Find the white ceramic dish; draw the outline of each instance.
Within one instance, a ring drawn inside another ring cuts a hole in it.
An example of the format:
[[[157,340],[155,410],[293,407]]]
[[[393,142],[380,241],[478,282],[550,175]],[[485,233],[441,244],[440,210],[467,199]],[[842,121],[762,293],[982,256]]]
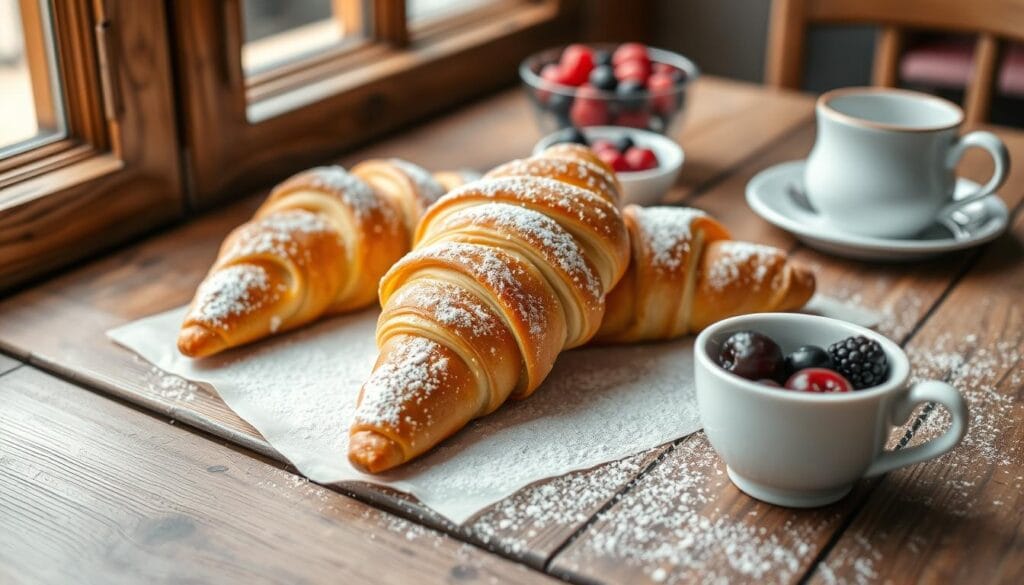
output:
[[[651,149],[658,158],[659,166],[651,170],[631,172],[618,172],[617,176],[623,188],[623,204],[652,205],[660,204],[680,173],[684,160],[684,153],[681,147],[671,139],[651,131],[615,126],[595,126],[580,129],[589,141],[604,139],[612,140],[628,135],[637,146]],[[538,154],[546,148],[562,139],[569,130],[560,130],[546,136],[539,141],[534,148],[533,153]]]
[[[783,163],[769,168],[756,175],[747,185],[746,200],[754,212],[776,226],[793,234],[809,246],[827,253],[856,259],[878,261],[905,261],[922,259],[944,253],[974,247],[990,241],[999,236],[1007,227],[1009,216],[1006,206],[998,196],[992,195],[967,207],[976,220],[963,224],[964,234],[957,238],[947,229],[937,224],[915,239],[896,239],[871,237],[839,232],[812,209],[799,195],[803,182],[805,160]],[[977,191],[978,183],[959,177],[956,187],[956,198]]]
[[[699,335],[694,345],[696,394],[702,423],[710,442],[726,464],[729,477],[740,490],[762,501],[789,507],[815,507],[835,502],[847,494],[857,480],[940,456],[960,442],[967,430],[967,407],[959,391],[944,382],[930,381],[909,385],[910,366],[906,355],[897,344],[872,331],[843,321],[812,315],[782,313],[763,313],[730,318],[713,325]],[[853,335],[863,335],[878,341],[888,357],[889,380],[873,388],[846,393],[816,394],[785,390],[749,381],[720,368],[716,359],[722,344],[734,331],[754,330],[772,337],[786,353],[808,343],[822,347]],[[938,438],[916,446],[893,451],[883,450],[892,426],[902,424],[922,402],[938,402],[952,413],[950,429]]]

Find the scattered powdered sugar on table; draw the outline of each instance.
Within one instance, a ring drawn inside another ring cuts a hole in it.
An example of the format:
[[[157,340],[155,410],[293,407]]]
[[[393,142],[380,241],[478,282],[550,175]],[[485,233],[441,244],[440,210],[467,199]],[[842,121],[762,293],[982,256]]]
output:
[[[312,480],[322,483],[359,481],[382,484],[410,494],[457,524],[483,509],[540,480],[618,460],[684,436],[700,428],[692,383],[692,340],[636,346],[583,348],[564,353],[544,384],[526,400],[508,402],[494,413],[474,422],[418,460],[386,474],[368,477],[352,468],[347,459],[348,431],[360,386],[368,378],[378,353],[373,340],[378,311],[370,310],[329,320],[197,362],[183,357],[175,349],[175,341],[185,308],[179,308],[113,330],[107,334],[165,371],[212,386],[226,403],[265,437],[270,445]]]
[[[671,207],[634,207],[638,226],[651,251],[653,266],[659,270],[673,270],[678,268],[689,253],[692,236],[691,225],[694,219],[706,215],[703,211],[691,208]]]
[[[462,527],[463,533],[489,546],[495,546],[507,554],[519,556],[529,551],[531,542],[543,533],[571,530],[583,523],[607,501],[626,486],[642,469],[648,458],[648,451],[624,459],[608,463],[593,469],[571,473],[534,485],[529,486],[491,507]]]
[[[613,506],[599,514],[593,527],[565,554],[563,563],[570,569],[582,568],[590,574],[610,561],[637,568],[650,580],[667,583],[787,582],[797,577],[813,556],[818,538],[834,524],[838,514],[822,514],[816,523],[799,516],[810,514],[761,505],[757,509],[785,517],[768,530],[763,522],[752,522],[745,517],[753,513],[711,507],[729,483],[724,467],[703,434],[693,437],[670,453],[632,488],[619,497]]]
[[[1019,331],[1017,338],[1000,340],[991,347],[978,347],[979,339],[973,334],[958,338],[950,333],[942,333],[930,344],[912,346],[908,351],[916,380],[925,379],[946,380],[961,392],[968,404],[970,419],[966,436],[958,447],[944,456],[949,464],[968,465],[979,458],[993,466],[1008,466],[1020,461],[1023,454],[1019,452],[1021,445],[999,439],[1024,413],[1012,390],[1021,387],[1024,380],[1024,335]],[[928,413],[924,423],[915,433],[915,438],[921,440],[935,437],[947,428],[950,420],[948,412],[942,408],[937,408]],[[1007,387],[1001,392],[997,387],[1001,384]]]

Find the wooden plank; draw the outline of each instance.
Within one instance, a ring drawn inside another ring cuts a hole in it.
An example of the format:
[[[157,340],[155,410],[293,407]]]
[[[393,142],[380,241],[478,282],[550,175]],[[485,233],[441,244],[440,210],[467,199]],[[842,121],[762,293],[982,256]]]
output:
[[[21,365],[21,362],[13,358],[3,354],[0,354],[0,376],[7,373]]]
[[[241,580],[257,583],[356,582],[395,583],[456,581],[533,583],[554,581],[541,574],[306,481],[276,465],[52,377],[28,366],[0,379],[0,513],[0,582],[101,582],[105,583],[224,582]]]
[[[267,455],[279,457],[256,432],[209,391],[163,374],[104,338],[103,331],[126,322],[188,302],[226,232],[249,216],[263,193],[165,233],[0,304],[0,347],[72,380],[98,388]],[[626,463],[608,465],[531,488],[482,514],[478,520],[457,530],[418,505],[391,492],[368,486],[345,487],[346,492],[539,566],[598,509],[664,449],[656,449]],[[539,135],[533,132],[528,101],[517,90],[499,95],[343,158],[346,166],[370,157],[401,156],[434,169],[471,167],[483,170],[529,152]],[[812,100],[778,92],[765,96],[753,86],[709,78],[699,81],[691,104],[693,116],[680,137],[706,177],[716,177],[789,131],[794,120],[808,120]],[[724,210],[723,220],[759,226],[738,196]],[[760,117],[777,103],[784,113],[776,126],[760,125],[752,132],[746,127],[751,109]],[[789,149],[778,149],[777,157],[746,165],[745,176],[751,175],[759,164],[801,156],[807,143],[796,143]],[[577,493],[586,488],[586,498],[544,498],[551,493]],[[715,156],[701,156],[702,148],[715,148]],[[713,208],[720,199],[710,195],[706,199]],[[718,147],[720,140],[729,140],[730,148]],[[805,110],[803,117],[795,113],[801,103]]]
[[[920,582],[1021,583],[1024,577],[1024,351],[1024,215],[1019,215],[1011,237],[1000,238],[983,256],[960,285],[955,288],[906,348],[919,375],[946,380],[958,388],[969,403],[971,419],[967,436],[959,447],[937,460],[889,473],[880,483],[870,499],[812,575],[811,583],[861,582]],[[948,416],[941,408],[927,412],[913,439],[915,443],[938,436],[948,424]]]
[[[873,484],[865,483],[841,503],[817,510],[791,510],[762,504],[738,492],[724,475],[724,467],[700,432],[675,447],[611,507],[599,515],[585,531],[553,559],[549,569],[554,575],[583,582],[682,582],[700,580],[795,582],[801,579],[824,548],[869,494]],[[869,264],[833,258],[801,248],[795,256],[815,269],[820,291],[882,311],[882,332],[903,342],[978,254],[977,250],[910,265]],[[728,223],[737,236],[758,239],[766,235],[741,212],[733,210],[744,181],[737,180],[742,170],[719,185],[721,192],[717,189],[696,199],[697,203],[721,197],[720,212],[730,214]],[[1024,172],[1015,171],[1000,192],[1010,208],[1020,207],[1024,194]],[[981,153],[973,153],[960,168],[962,175],[981,181],[991,172],[991,164]],[[995,128],[1013,153],[1024,153],[1024,133]],[[891,443],[896,444],[910,429],[906,427],[893,432]],[[979,327],[973,317],[968,326]],[[789,141],[801,138],[798,131]]]

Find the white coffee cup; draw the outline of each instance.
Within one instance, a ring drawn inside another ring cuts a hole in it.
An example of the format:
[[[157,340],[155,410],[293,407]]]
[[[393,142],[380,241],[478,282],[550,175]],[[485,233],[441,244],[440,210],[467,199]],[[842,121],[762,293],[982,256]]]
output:
[[[729,478],[741,490],[757,499],[787,507],[811,507],[829,504],[844,497],[856,480],[941,456],[960,442],[967,430],[968,411],[960,392],[945,382],[927,381],[909,385],[910,366],[906,355],[895,343],[865,328],[831,318],[803,314],[767,313],[728,318],[704,330],[695,341],[695,383],[700,416],[709,441],[726,464]],[[824,347],[853,335],[864,335],[879,342],[888,357],[889,379],[877,387],[846,393],[818,394],[792,391],[757,383],[727,372],[716,363],[720,347],[732,333],[746,329],[770,335],[786,353],[808,344]],[[884,448],[892,428],[904,422],[920,403],[937,402],[951,412],[952,425],[943,435],[920,445],[886,452]]]
[[[817,138],[808,159],[804,178],[806,195],[812,206],[837,230],[865,236],[888,238],[910,238],[932,225],[941,214],[949,214],[957,208],[992,194],[1003,182],[1009,168],[1008,152],[1000,139],[990,132],[976,131],[958,136],[964,113],[955,103],[930,95],[906,90],[877,88],[845,88],[822,94],[816,104]],[[970,147],[981,147],[991,154],[996,166],[992,178],[975,193],[953,202],[956,181],[955,165]]]

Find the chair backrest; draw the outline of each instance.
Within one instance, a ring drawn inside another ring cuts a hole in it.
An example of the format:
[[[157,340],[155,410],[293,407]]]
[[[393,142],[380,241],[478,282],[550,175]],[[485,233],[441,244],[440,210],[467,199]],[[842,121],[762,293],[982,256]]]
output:
[[[987,121],[999,63],[1005,40],[1024,40],[1024,0],[773,0],[766,61],[766,84],[795,89],[800,87],[804,66],[805,41],[808,25],[815,24],[876,25],[882,27],[876,43],[872,83],[882,86],[895,86],[898,81],[898,68],[905,30],[944,31],[977,35],[972,73],[967,88],[964,107],[968,122],[977,123]]]

